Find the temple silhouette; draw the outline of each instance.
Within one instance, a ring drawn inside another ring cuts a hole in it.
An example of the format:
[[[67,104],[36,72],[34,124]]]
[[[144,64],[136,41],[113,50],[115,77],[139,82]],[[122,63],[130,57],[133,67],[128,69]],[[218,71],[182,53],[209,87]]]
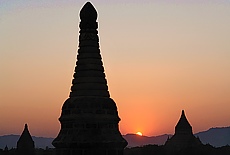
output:
[[[17,147],[16,154],[19,155],[35,155],[35,147],[34,142],[30,134],[28,129],[28,125],[26,124],[25,123],[24,129],[18,141],[17,142]]]
[[[183,109],[181,115],[181,116],[176,126],[175,127],[175,133],[170,139],[169,137],[165,144],[165,149],[169,151],[170,152],[181,151],[179,150],[185,149],[191,147],[196,147],[202,144],[199,138],[196,138],[193,134],[192,127],[188,121],[185,115],[185,113]]]
[[[99,46],[99,40],[97,28],[98,28],[97,17],[97,12],[91,3],[87,2],[80,11],[80,27],[79,46],[75,71],[73,77],[71,91],[68,99],[63,104],[61,116],[59,120],[61,124],[61,129],[58,135],[54,140],[52,144],[55,146],[57,155],[110,155],[123,155],[123,151],[127,143],[125,139],[122,136],[119,130],[118,124],[120,120],[115,102],[110,97],[106,80],[101,56]]]
[[[124,149],[127,145],[127,141],[122,136],[119,130],[119,121],[120,121],[116,104],[110,96],[108,88],[101,55],[100,53],[99,44],[97,16],[97,12],[94,7],[90,2],[87,2],[80,11],[80,25],[79,46],[75,70],[73,77],[70,95],[63,105],[61,115],[59,119],[61,126],[59,133],[52,143],[55,148],[55,152],[51,151],[47,149],[48,153],[46,155],[106,155],[124,155]],[[165,144],[161,146],[148,146],[141,148],[135,148],[136,152],[126,148],[126,155],[144,155],[153,154],[166,155],[197,154],[198,151],[201,155],[216,151],[214,147],[203,145],[199,139],[193,135],[192,127],[186,118],[184,110],[182,110],[181,116],[175,127],[175,134],[165,142]],[[35,145],[28,129],[28,125],[25,124],[24,129],[17,143],[16,152],[10,153],[13,155],[35,155]],[[230,148],[223,148],[213,154],[229,154]],[[2,153],[9,155],[9,153],[7,145]],[[195,148],[195,152],[190,151]],[[146,149],[148,151],[142,151]],[[39,154],[45,154],[44,152]]]

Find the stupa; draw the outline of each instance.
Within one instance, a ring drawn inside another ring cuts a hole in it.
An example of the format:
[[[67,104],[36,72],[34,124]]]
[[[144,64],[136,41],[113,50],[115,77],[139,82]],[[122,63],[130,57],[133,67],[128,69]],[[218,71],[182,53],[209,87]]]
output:
[[[80,11],[80,27],[79,46],[75,71],[73,77],[71,91],[68,99],[63,103],[61,116],[59,120],[61,124],[61,129],[58,135],[54,140],[52,144],[55,146],[57,155],[123,155],[124,148],[127,144],[126,140],[122,136],[119,130],[118,124],[120,120],[115,102],[110,97],[101,56],[99,46],[99,40],[97,28],[98,28],[97,17],[97,12],[91,3],[87,2]]]
[[[34,155],[35,153],[35,147],[34,142],[30,134],[28,129],[28,125],[26,124],[25,123],[24,129],[18,141],[17,142],[17,155]]]
[[[193,134],[192,127],[188,121],[185,115],[184,109],[183,111],[182,109],[182,113],[180,118],[175,128],[175,134],[170,138],[166,141],[165,146],[166,150],[171,151],[177,151],[188,148],[189,147],[194,147],[202,144],[199,138],[195,137]]]

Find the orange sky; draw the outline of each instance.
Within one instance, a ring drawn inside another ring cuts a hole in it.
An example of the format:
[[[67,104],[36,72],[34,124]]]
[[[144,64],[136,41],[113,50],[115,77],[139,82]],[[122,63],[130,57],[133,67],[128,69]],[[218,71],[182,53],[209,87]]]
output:
[[[108,82],[110,94],[117,104],[121,121],[119,125],[122,134],[141,132],[148,136],[174,132],[174,128],[180,116],[181,110],[185,110],[187,117],[193,127],[194,132],[205,130],[211,127],[222,126],[229,126],[230,112],[230,43],[230,17],[230,2],[226,0],[214,1],[182,1],[178,0],[172,1],[145,0],[141,3],[137,1],[125,1],[109,2],[102,0],[96,2],[92,1],[98,12],[100,47],[105,69],[106,77]],[[33,1],[23,0],[19,2],[15,0],[2,0],[0,6],[0,68],[1,72],[0,81],[0,135],[9,134],[21,134],[24,123],[28,123],[31,135],[55,137],[61,127],[58,121],[62,104],[68,97],[70,90],[72,77],[74,70],[78,45],[79,18],[78,14],[85,1],[68,1],[64,2],[60,0],[40,1]]]

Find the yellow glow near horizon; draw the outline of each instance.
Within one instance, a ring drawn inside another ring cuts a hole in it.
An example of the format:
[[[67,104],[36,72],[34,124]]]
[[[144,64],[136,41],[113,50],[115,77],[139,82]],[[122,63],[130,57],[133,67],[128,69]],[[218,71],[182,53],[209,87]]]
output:
[[[143,134],[141,132],[137,132],[136,135],[142,136]]]

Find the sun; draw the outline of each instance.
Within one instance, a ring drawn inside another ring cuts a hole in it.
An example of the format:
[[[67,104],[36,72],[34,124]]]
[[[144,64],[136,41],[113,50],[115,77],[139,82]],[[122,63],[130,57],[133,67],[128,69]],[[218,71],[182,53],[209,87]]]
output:
[[[142,136],[143,134],[141,132],[137,132],[136,135]]]

